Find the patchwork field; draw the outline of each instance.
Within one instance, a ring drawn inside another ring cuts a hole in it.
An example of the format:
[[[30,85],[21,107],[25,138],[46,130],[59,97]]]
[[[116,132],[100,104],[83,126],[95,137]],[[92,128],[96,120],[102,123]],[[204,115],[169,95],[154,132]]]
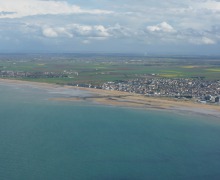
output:
[[[21,79],[33,81],[55,83],[65,84],[68,83],[87,83],[100,84],[107,81],[120,81],[141,77],[174,78],[195,78],[199,77],[212,80],[215,79],[220,79],[220,58],[213,58],[209,57],[205,58],[195,57],[155,57],[135,56],[91,55],[66,55],[49,54],[45,55],[18,55],[8,56],[0,55],[0,72],[14,72],[37,73],[35,74],[44,73],[63,74],[67,76],[63,77],[56,77],[50,78],[42,76],[30,77],[9,76],[8,78]]]

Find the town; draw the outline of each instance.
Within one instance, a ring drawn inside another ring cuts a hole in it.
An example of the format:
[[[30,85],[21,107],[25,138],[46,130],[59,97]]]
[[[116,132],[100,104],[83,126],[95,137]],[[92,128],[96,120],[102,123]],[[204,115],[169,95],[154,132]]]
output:
[[[102,89],[123,91],[133,93],[142,94],[147,96],[168,97],[182,99],[194,99],[202,103],[219,103],[220,93],[220,80],[204,80],[199,78],[195,79],[175,78],[137,78],[137,79],[119,82],[107,82],[102,85]]]
[[[100,84],[84,83],[79,83],[71,82],[64,84],[66,85],[82,87],[101,89],[108,90],[122,91],[132,93],[141,94],[146,96],[161,97],[165,97],[181,99],[192,99],[198,102],[203,103],[211,103],[220,104],[220,80],[206,80],[200,77],[188,78],[170,78],[148,77],[143,77],[139,77],[134,79],[126,80],[121,80],[111,81]],[[5,78],[49,78],[73,78],[69,75],[73,74],[78,77],[79,73],[77,72],[72,72],[72,73],[65,71],[61,73],[53,72],[27,72],[5,71],[0,71],[0,77]]]

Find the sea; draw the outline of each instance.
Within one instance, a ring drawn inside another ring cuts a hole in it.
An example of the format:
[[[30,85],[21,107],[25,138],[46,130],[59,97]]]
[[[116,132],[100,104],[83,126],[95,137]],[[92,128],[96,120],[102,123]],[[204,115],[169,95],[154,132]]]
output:
[[[220,119],[206,115],[193,114],[189,112],[167,111],[147,109],[139,109],[119,107],[98,104],[90,102],[70,102],[50,100],[57,97],[86,96],[88,92],[62,88],[46,88],[25,84],[14,84],[0,83],[0,179],[3,180],[198,180],[220,180]]]

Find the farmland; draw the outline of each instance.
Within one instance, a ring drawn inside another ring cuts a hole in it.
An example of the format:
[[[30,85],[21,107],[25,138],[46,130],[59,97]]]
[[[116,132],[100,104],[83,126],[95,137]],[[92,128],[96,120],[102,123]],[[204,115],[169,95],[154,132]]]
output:
[[[6,54],[0,54],[0,65],[1,77],[4,78],[20,79],[24,80],[33,81],[55,83],[63,84],[74,83],[84,83],[101,84],[108,81],[120,81],[142,77],[159,78],[203,78],[207,80],[213,80],[220,79],[220,58],[216,57],[157,57],[130,55],[132,56],[124,55],[86,54],[87,55],[79,54]],[[3,74],[9,72],[9,76]],[[29,76],[23,75],[18,74],[29,74]],[[34,76],[30,76],[30,74],[34,74]]]

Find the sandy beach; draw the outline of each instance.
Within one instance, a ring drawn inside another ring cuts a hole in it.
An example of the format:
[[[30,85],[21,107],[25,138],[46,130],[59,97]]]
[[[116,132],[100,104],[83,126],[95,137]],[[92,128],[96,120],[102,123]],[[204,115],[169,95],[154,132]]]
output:
[[[80,90],[88,93],[88,95],[84,96],[59,97],[50,99],[48,100],[61,101],[87,101],[92,102],[97,104],[101,104],[115,106],[126,107],[146,109],[152,109],[176,111],[183,113],[193,113],[200,114],[208,116],[212,116],[220,118],[220,105],[201,104],[196,102],[190,101],[180,100],[168,98],[156,97],[148,97],[143,95],[135,94],[124,92],[116,91],[112,91],[97,89],[86,88],[69,86],[62,86],[54,84],[42,83],[17,80],[0,79],[0,83],[5,84],[23,85],[32,86],[45,89],[50,90],[57,88],[62,88],[71,90]]]

